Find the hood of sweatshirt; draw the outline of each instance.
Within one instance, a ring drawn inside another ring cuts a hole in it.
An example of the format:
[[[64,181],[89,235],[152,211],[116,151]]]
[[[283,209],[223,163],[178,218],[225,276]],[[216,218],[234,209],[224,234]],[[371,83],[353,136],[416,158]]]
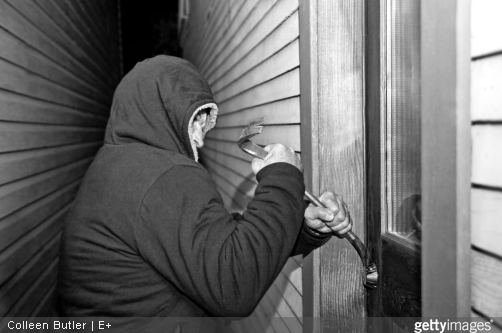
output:
[[[133,143],[141,143],[161,149],[180,153],[197,161],[198,157],[197,150],[192,135],[192,125],[195,115],[201,110],[209,108],[208,119],[203,130],[204,134],[215,126],[218,109],[214,101],[211,89],[207,83],[190,62],[179,58],[161,55],[138,63],[122,80],[115,91],[109,120],[107,125],[104,143],[112,145],[121,145]]]

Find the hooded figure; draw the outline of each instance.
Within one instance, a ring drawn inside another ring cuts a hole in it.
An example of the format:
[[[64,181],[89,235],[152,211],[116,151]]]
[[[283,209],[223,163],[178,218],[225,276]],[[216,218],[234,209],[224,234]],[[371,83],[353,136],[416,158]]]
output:
[[[254,197],[243,214],[230,214],[224,207],[222,199],[207,171],[197,162],[201,136],[216,124],[217,108],[208,85],[191,64],[184,60],[166,56],[158,56],[138,64],[124,78],[116,90],[103,146],[84,177],[74,204],[66,220],[62,238],[59,283],[60,313],[67,316],[174,316],[219,316],[236,317],[249,315],[277,276],[290,255],[309,252],[327,241],[331,234],[319,236],[302,226],[305,208],[303,174],[289,163],[273,163],[257,173],[258,186]],[[201,110],[205,119],[198,119]]]

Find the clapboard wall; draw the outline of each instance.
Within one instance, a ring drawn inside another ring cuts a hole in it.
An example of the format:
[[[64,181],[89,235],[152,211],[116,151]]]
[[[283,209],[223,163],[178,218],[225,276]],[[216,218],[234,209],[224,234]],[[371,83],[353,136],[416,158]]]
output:
[[[183,24],[180,37],[185,57],[195,65],[210,84],[219,107],[219,114],[216,128],[207,134],[201,160],[213,177],[228,209],[232,211],[243,211],[252,197],[256,186],[256,181],[250,166],[251,157],[240,150],[236,143],[244,126],[258,117],[267,116],[266,126],[255,141],[260,144],[279,142],[291,146],[300,154],[299,49],[299,35],[298,0],[191,0],[189,17]],[[301,258],[291,258],[286,266],[255,311],[253,316],[273,316],[288,317],[290,319],[255,322],[259,330],[281,332],[301,332],[302,303]],[[246,327],[240,327],[244,333]]]
[[[502,12],[502,2],[498,0],[472,0],[472,29],[471,52],[472,57],[471,74],[472,154],[472,215],[471,219],[472,249],[472,309],[474,314],[489,318],[502,317],[502,130],[502,39],[500,34],[502,30],[502,22],[499,17]],[[498,326],[502,330],[502,322],[498,321]]]
[[[17,0],[1,0],[0,5],[0,301],[0,316],[47,316],[50,312],[57,275],[58,247],[63,220],[74,197],[81,179],[101,144],[114,88],[120,78],[117,1]]]

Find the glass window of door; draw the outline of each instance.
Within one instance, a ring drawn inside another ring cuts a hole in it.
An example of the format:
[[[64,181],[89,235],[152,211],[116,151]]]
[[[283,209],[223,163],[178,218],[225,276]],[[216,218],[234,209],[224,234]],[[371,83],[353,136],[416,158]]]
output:
[[[419,243],[421,238],[421,213],[420,178],[421,174],[420,131],[420,1],[414,0],[386,0],[384,7],[384,34],[382,34],[382,76],[385,93],[382,97],[382,164],[383,177],[382,190],[383,231],[406,239],[411,243]]]

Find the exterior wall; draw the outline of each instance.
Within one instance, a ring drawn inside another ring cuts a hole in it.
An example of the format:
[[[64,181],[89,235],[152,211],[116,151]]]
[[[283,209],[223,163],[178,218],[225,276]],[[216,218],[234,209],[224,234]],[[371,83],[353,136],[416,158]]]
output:
[[[57,275],[59,237],[64,218],[78,188],[79,182],[101,144],[114,88],[121,74],[119,70],[117,1],[8,0],[0,2],[0,268],[0,316],[47,316],[50,312]]]
[[[472,215],[471,219],[472,263],[472,310],[475,315],[494,318],[502,316],[502,157],[502,40],[499,35],[502,30],[502,22],[499,17],[502,10],[502,2],[495,0],[472,0],[472,29],[471,52],[472,58],[471,77],[472,149]],[[502,328],[502,322],[498,323]]]
[[[240,150],[236,143],[244,126],[258,117],[267,116],[267,125],[255,141],[262,144],[277,142],[292,146],[300,154],[299,47],[299,35],[298,0],[232,0],[224,1],[191,0],[188,20],[182,24],[181,41],[185,57],[199,69],[211,86],[220,110],[216,128],[208,133],[202,153],[202,162],[212,175],[228,209],[232,211],[243,211],[252,197],[256,186],[256,181],[250,166],[251,157]],[[271,323],[262,321],[264,331],[272,328],[277,332],[300,332],[302,323],[302,301],[301,258],[292,258],[267,293],[253,315],[291,317],[297,319],[275,320]]]

